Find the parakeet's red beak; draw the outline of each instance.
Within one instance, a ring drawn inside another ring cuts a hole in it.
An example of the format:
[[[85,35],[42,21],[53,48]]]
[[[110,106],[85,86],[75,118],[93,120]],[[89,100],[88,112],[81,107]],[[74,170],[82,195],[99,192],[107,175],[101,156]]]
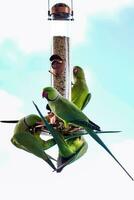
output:
[[[48,93],[44,91],[42,93],[42,97],[44,98],[48,98]]]

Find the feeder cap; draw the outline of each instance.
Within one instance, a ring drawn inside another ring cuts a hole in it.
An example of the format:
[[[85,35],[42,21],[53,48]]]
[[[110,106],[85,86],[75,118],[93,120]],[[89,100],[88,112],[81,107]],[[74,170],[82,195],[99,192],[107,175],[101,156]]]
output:
[[[55,54],[53,54],[50,58],[49,60],[52,62],[53,61],[57,59],[57,60],[61,60],[62,61],[63,60],[59,55]]]
[[[69,15],[70,11],[70,7],[67,5],[63,3],[58,3],[54,5],[51,10],[52,14],[64,13],[68,13]]]
[[[69,6],[63,3],[58,3],[54,5],[51,9],[51,14],[55,20],[58,19],[65,20],[69,18],[71,13],[71,10]]]

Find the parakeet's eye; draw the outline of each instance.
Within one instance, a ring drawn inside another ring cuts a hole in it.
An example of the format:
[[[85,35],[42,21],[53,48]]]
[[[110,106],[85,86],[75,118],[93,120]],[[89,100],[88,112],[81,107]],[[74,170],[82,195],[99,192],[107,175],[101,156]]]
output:
[[[45,98],[43,97],[48,98],[48,93],[44,91],[43,90],[42,97]]]

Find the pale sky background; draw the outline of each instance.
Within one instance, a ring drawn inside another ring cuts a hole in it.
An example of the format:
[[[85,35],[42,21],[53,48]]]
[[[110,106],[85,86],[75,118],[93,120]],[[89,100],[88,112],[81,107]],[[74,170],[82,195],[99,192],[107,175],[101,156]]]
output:
[[[72,25],[71,65],[81,65],[85,70],[88,84],[92,94],[92,98],[90,103],[84,111],[93,121],[100,125],[103,130],[122,130],[122,133],[118,134],[102,135],[101,137],[114,154],[129,172],[134,176],[134,97],[133,89],[134,81],[134,44],[133,35],[134,37],[134,0],[96,0],[92,1],[88,0],[78,1],[74,1],[74,6],[75,20]],[[55,199],[61,200],[74,199],[81,200],[79,199],[105,200],[109,199],[134,200],[134,184],[124,172],[106,152],[88,136],[85,137],[89,145],[88,152],[79,160],[73,164],[65,168],[61,174],[54,173],[44,161],[13,146],[10,141],[13,134],[14,125],[0,124],[1,139],[0,140],[0,187],[1,189],[0,196],[5,200],[13,199],[18,200]],[[43,0],[11,0],[0,0],[0,119],[17,119],[32,113],[37,113],[31,101],[34,100],[44,112],[46,101],[42,100],[41,95],[42,87],[51,85],[48,71],[50,65],[49,61],[51,40],[50,35],[50,26],[47,20],[47,1]],[[58,148],[54,148],[51,153],[55,153]]]

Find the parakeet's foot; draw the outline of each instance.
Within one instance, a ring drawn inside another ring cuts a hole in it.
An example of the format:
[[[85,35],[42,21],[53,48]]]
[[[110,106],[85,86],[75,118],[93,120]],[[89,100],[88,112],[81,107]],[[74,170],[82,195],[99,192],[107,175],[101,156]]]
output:
[[[49,73],[50,73],[54,76],[56,76],[56,74],[50,70],[49,69]]]

